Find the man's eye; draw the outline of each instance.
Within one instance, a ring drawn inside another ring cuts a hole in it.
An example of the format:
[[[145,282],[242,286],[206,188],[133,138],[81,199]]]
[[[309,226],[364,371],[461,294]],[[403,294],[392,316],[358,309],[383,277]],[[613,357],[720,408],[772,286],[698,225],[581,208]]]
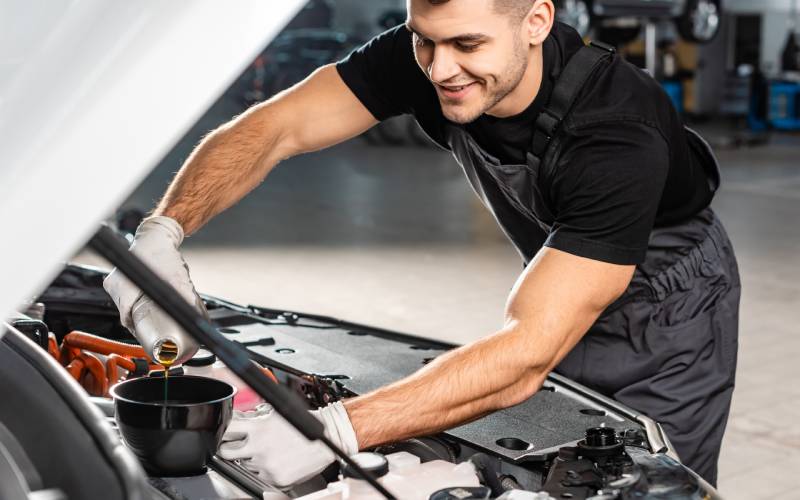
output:
[[[480,46],[480,44],[471,44],[461,43],[457,42],[456,45],[458,49],[464,52],[471,52],[477,50]]]

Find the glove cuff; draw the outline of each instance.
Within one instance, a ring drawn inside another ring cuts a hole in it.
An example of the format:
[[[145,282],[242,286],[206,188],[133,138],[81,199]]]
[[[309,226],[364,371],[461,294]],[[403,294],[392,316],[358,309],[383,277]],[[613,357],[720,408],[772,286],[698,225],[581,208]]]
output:
[[[135,239],[151,237],[147,235],[156,233],[162,235],[167,238],[173,243],[175,248],[178,248],[184,239],[184,232],[182,226],[173,218],[165,216],[153,216],[144,220],[136,230]]]
[[[356,434],[342,401],[338,401],[318,410],[318,416],[324,425],[326,435],[344,451],[348,455],[352,455],[358,453],[359,449]]]

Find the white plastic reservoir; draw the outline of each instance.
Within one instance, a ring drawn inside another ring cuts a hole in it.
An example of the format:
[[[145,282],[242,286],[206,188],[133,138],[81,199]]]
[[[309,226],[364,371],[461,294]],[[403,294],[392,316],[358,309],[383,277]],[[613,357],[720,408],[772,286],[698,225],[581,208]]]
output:
[[[386,456],[389,471],[377,480],[396,497],[405,500],[427,500],[430,495],[441,489],[456,487],[479,487],[480,485],[474,466],[468,462],[456,464],[442,460],[437,460],[421,463],[420,458],[407,452],[397,452]],[[363,500],[382,499],[384,498],[365,481],[351,477],[342,477],[339,481],[329,484],[326,489],[299,498],[299,500]]]

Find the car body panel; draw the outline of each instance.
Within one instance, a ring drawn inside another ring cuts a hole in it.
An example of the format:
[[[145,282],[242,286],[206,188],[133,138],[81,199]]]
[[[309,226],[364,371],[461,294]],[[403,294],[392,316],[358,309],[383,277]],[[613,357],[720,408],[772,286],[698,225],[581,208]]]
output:
[[[595,0],[592,6],[595,15],[605,17],[630,17],[665,18],[680,16],[683,12],[685,5],[685,0]]]
[[[552,463],[580,465],[570,459],[568,450],[580,445],[589,428],[611,427],[624,436],[629,452],[641,466],[636,485],[643,492],[653,492],[662,488],[680,489],[687,494],[679,498],[714,498],[714,491],[677,462],[661,429],[655,422],[568,379],[551,373],[540,392],[519,405],[498,411],[467,424],[433,436],[390,445],[378,451],[385,453],[412,450],[459,463],[479,452],[497,458],[503,473],[513,476],[521,487],[534,491],[542,489],[545,479],[553,491],[561,489],[559,476],[550,474]],[[428,339],[317,315],[240,305],[210,296],[203,296],[212,325],[225,337],[247,348],[252,359],[270,368],[283,386],[306,399],[308,407],[317,407],[338,399],[365,393],[406,376],[438,355],[458,346]],[[115,340],[131,339],[119,323],[114,304],[101,288],[106,273],[100,269],[69,265],[37,298],[45,312],[42,319],[58,340],[73,331],[84,331]],[[238,488],[255,494],[269,487],[234,464],[217,459],[211,466],[207,480],[200,483],[233,491]],[[38,411],[33,421],[13,411],[6,416],[13,425],[46,429],[51,412]],[[161,478],[154,483],[176,488],[191,498],[204,496],[195,489],[198,483]],[[25,384],[7,384],[3,389],[5,399],[14,400],[28,394]],[[583,499],[592,487],[574,484],[564,491]],[[99,398],[90,398],[98,401],[106,416],[112,414],[114,406]],[[26,339],[28,350],[42,351],[38,358],[46,356],[41,347]],[[32,449],[32,457],[38,464],[44,459]],[[311,491],[324,489],[324,483],[317,483]],[[57,366],[62,379],[68,372]],[[37,364],[55,365],[51,359]]]

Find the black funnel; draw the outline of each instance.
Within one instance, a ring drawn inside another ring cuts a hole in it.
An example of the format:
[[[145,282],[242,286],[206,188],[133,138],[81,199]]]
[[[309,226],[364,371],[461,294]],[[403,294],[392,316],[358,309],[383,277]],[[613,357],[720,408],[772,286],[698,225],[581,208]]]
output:
[[[168,394],[165,402],[165,378],[146,377],[128,380],[114,386],[110,391],[115,401],[115,418],[124,441],[139,459],[149,474],[160,476],[189,476],[203,473],[208,460],[215,454],[232,416],[233,399],[236,389],[228,383],[210,378],[194,376],[173,376],[168,379]]]

